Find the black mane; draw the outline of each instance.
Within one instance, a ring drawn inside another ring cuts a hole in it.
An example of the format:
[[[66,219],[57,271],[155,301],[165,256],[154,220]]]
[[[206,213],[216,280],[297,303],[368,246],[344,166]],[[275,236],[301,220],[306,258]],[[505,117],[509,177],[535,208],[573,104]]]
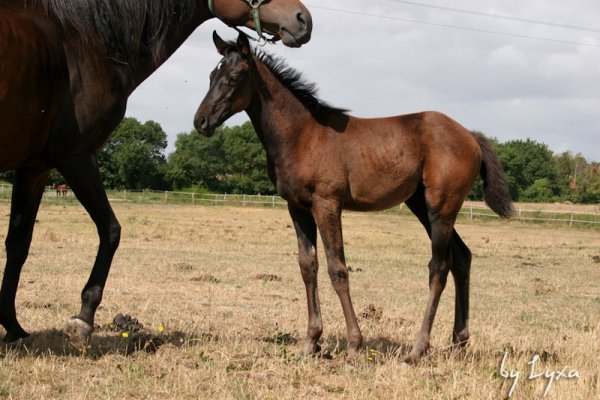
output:
[[[273,56],[265,52],[254,50],[254,54],[257,60],[266,66],[282,84],[290,90],[295,97],[299,99],[306,108],[315,116],[321,116],[333,114],[339,114],[346,115],[349,110],[331,106],[317,97],[317,87],[315,83],[310,83],[305,81],[302,73],[288,66],[284,60]]]
[[[163,56],[167,31],[190,19],[196,7],[197,0],[28,0],[25,2],[35,6],[40,6],[47,14],[56,18],[63,26],[67,34],[81,36],[86,41],[98,40],[106,50],[108,56],[125,63],[134,63],[141,50],[151,52],[156,62]]]

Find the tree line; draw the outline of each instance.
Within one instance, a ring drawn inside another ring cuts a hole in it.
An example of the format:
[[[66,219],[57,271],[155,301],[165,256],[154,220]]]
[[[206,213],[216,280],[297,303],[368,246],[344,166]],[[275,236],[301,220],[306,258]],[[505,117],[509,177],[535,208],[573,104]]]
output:
[[[275,189],[268,179],[266,168],[266,154],[250,122],[238,126],[218,128],[212,137],[206,139],[194,131],[179,134],[175,144],[175,150],[166,156],[167,136],[159,124],[153,121],[142,122],[127,116],[112,135],[104,149],[98,153],[98,161],[106,188],[114,189],[149,189],[241,194],[275,194]],[[569,152],[554,154],[547,145],[530,139],[509,141],[502,143],[492,137],[493,143],[507,174],[511,195],[514,201],[529,202],[547,202],[600,203],[600,163],[587,161],[582,155]],[[482,198],[482,182],[479,178],[468,199],[477,200]],[[63,178],[56,172],[52,172],[48,184],[64,182]],[[11,180],[14,175],[10,172],[0,175],[0,179]]]

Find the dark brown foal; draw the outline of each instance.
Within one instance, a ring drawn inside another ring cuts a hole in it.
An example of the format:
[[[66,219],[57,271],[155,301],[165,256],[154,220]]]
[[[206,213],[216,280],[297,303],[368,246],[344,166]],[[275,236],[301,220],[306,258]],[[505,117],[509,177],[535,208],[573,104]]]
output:
[[[196,130],[207,135],[233,114],[246,110],[267,153],[270,177],[282,197],[286,199],[298,238],[300,267],[306,288],[308,307],[308,335],[302,351],[304,355],[315,352],[322,332],[322,323],[317,286],[318,269],[316,235],[318,227],[326,252],[329,276],[341,303],[347,326],[349,358],[356,358],[363,339],[352,304],[344,253],[341,219],[342,210],[372,211],[387,209],[404,201],[425,227],[432,243],[432,257],[429,263],[429,281],[430,295],[422,324],[406,362],[416,363],[428,348],[432,325],[448,273],[452,271],[456,288],[456,302],[453,342],[458,348],[464,346],[468,339],[469,283],[471,253],[454,229],[456,217],[477,176],[484,177],[486,202],[499,216],[508,217],[512,209],[505,176],[499,161],[490,144],[484,137],[473,134],[444,114],[429,112],[377,119],[362,119],[347,115],[345,111],[328,106],[314,96],[314,86],[305,84],[298,73],[264,53],[253,53],[245,36],[239,36],[237,43],[224,42],[215,32],[214,42],[223,58],[211,75],[210,89],[195,115]]]

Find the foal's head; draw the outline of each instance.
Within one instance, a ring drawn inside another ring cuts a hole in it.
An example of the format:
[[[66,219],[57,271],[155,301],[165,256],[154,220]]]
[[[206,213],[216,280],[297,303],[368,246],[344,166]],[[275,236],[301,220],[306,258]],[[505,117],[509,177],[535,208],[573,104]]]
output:
[[[197,131],[206,136],[211,136],[216,128],[233,115],[244,110],[249,106],[252,99],[252,84],[251,71],[255,67],[249,42],[245,35],[240,34],[236,43],[227,42],[220,38],[218,34],[214,31],[213,40],[218,51],[223,57],[214,70],[210,73],[210,85],[209,90],[197,111],[194,120],[194,125]]]

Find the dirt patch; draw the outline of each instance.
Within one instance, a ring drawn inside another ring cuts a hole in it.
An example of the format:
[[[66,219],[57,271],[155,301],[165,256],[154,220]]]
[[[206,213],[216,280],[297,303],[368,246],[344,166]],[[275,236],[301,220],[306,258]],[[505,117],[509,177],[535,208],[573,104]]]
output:
[[[54,308],[54,305],[50,303],[43,303],[27,301],[27,300],[22,303],[22,307],[29,309],[49,309]]]
[[[537,262],[524,261],[514,267],[519,268],[529,268],[527,267],[540,268],[544,266],[541,263]]]
[[[177,270],[177,271],[186,272],[192,271],[194,268],[191,264],[184,262],[179,262],[181,263],[177,263],[173,264],[173,268]]]
[[[221,280],[217,278],[212,275],[208,274],[204,274],[199,276],[191,278],[190,280],[193,282],[200,282],[219,283],[220,281]]]
[[[278,332],[275,336],[271,337],[266,337],[262,339],[264,342],[271,343],[279,345],[293,345],[297,344],[298,341],[292,334],[288,333]]]
[[[279,282],[282,281],[282,278],[276,275],[270,274],[260,274],[256,276],[255,279],[259,280],[272,282],[275,281]]]
[[[534,285],[534,292],[536,296],[552,293],[557,292],[558,289],[555,286],[548,282],[540,278],[535,278],[533,279]]]
[[[600,263],[600,255],[594,255],[596,256],[592,256],[592,259],[593,263],[597,263],[596,264]]]
[[[383,313],[381,308],[377,308],[374,304],[370,303],[359,315],[359,317],[366,320],[375,321],[380,321],[382,317]]]

